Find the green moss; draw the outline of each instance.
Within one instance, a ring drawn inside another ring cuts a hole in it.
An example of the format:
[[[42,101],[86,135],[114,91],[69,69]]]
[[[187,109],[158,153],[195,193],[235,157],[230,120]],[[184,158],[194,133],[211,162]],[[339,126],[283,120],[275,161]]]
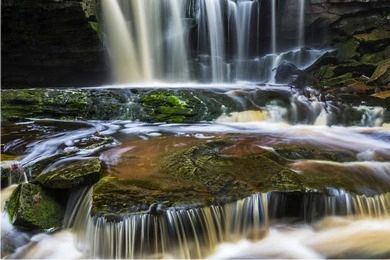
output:
[[[357,57],[359,56],[358,50],[360,43],[357,41],[353,39],[348,39],[350,40],[343,41],[339,43],[335,46],[337,50],[337,57],[341,60],[345,60]]]
[[[7,210],[11,221],[14,225],[26,228],[39,229],[48,229],[62,226],[62,221],[64,213],[64,208],[56,201],[44,190],[40,186],[29,183],[21,184],[13,193],[7,206]]]
[[[89,22],[90,27],[97,33],[100,34],[100,27],[98,22]]]
[[[186,118],[194,116],[194,110],[189,104],[188,100],[182,97],[166,91],[157,91],[144,95],[141,99],[141,103],[152,121],[158,122],[162,122],[179,123],[186,121]]]
[[[100,178],[101,164],[98,158],[92,158],[90,159],[85,159],[70,163],[62,166],[51,171],[45,173],[41,173],[36,179],[42,186],[54,189],[68,189],[78,187],[78,186],[90,184],[96,182]]]

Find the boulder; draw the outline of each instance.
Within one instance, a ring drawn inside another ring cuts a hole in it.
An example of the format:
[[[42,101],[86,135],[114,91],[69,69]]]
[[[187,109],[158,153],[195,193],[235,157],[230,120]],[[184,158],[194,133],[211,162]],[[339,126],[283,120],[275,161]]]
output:
[[[29,183],[25,183],[19,185],[12,195],[7,205],[7,210],[12,224],[22,227],[32,229],[48,229],[61,227],[64,214],[64,207],[54,199],[51,197],[50,193],[38,185]]]
[[[36,177],[36,181],[40,183],[42,186],[53,189],[67,189],[76,188],[80,186],[85,185],[92,184],[99,180],[100,176],[101,166],[101,161],[97,158],[88,158],[69,162],[49,170],[42,173]]]
[[[292,63],[285,61],[284,61],[276,68],[275,81],[276,83],[283,84],[289,84],[293,82],[301,73],[301,70],[300,70]]]

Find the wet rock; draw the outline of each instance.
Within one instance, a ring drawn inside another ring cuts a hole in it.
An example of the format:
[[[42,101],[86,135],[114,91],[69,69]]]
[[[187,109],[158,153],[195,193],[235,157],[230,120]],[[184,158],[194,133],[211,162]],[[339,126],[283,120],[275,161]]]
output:
[[[153,212],[158,215],[158,208],[175,207],[198,207],[213,204],[220,204],[236,200],[258,192],[287,192],[326,191],[330,188],[342,189],[360,194],[377,194],[387,189],[385,183],[381,183],[381,175],[375,173],[375,169],[363,162],[355,164],[356,156],[353,152],[341,151],[334,149],[321,149],[307,145],[279,145],[274,148],[276,153],[259,147],[255,149],[245,149],[243,143],[221,139],[191,146],[163,156],[160,160],[157,171],[152,174],[121,175],[114,173],[101,179],[93,188],[92,199],[92,215],[119,216],[137,212]],[[327,171],[325,167],[330,167],[332,172]],[[333,160],[339,163],[326,160]]]
[[[4,188],[12,184],[16,184],[25,181],[25,176],[23,167],[22,167],[18,161],[10,160],[6,161],[1,161],[0,163],[1,179],[1,188]]]
[[[359,52],[358,51],[359,45],[360,45],[358,41],[354,39],[348,39],[348,40],[337,43],[335,47],[336,47],[337,51],[337,57],[341,60],[346,60],[360,56]]]
[[[100,151],[112,146],[116,144],[116,141],[111,137],[101,136],[97,133],[90,135],[85,137],[81,139],[71,140],[73,141],[68,145],[72,146],[67,146],[64,144],[60,146],[56,154],[43,158],[37,161],[32,164],[28,164],[26,167],[33,180],[39,175],[47,168],[58,161],[59,159],[68,158],[72,156],[81,151],[85,155],[94,155]]]
[[[123,214],[150,210],[151,205],[155,203],[164,205],[166,207],[200,206],[231,201],[244,197],[259,191],[280,190],[302,190],[298,175],[284,167],[274,160],[269,152],[264,151],[260,154],[239,156],[240,155],[223,155],[222,149],[232,147],[233,143],[213,142],[204,145],[195,146],[164,156],[161,160],[158,173],[151,176],[128,178],[116,176],[108,176],[101,179],[93,188],[93,213],[98,215]]]
[[[154,91],[156,92],[149,93],[145,95],[141,98],[141,103],[143,106],[150,119],[155,122],[163,122],[178,123],[185,122],[186,118],[190,118],[196,116],[196,104],[191,104],[190,100],[183,96],[174,93],[170,93],[166,91]]]
[[[373,74],[371,75],[370,80],[371,81],[375,82],[379,85],[383,85],[382,86],[386,85],[390,83],[390,59],[387,59],[379,63]]]
[[[278,154],[283,157],[287,159],[294,160],[308,159],[313,160],[324,160],[342,162],[355,161],[356,157],[354,153],[351,152],[341,151],[333,149],[328,149],[328,150],[314,146],[308,145],[284,144],[273,147]]]
[[[301,74],[301,70],[300,70],[293,64],[289,62],[284,61],[278,66],[276,70],[275,81],[277,83],[283,84],[287,84],[291,83]]]
[[[2,90],[1,100],[2,102],[2,120],[19,120],[27,118],[49,118],[71,120],[77,119],[82,120],[92,119],[95,120],[140,120],[150,122],[196,122],[204,120],[212,120],[217,118],[224,112],[236,111],[240,108],[240,104],[238,104],[223,91],[192,89],[170,89],[160,90],[140,89],[58,89],[54,90],[46,89],[28,90]]]
[[[101,166],[101,161],[97,158],[87,158],[89,159],[84,159],[67,163],[46,172],[41,173],[36,179],[41,185],[48,188],[57,189],[69,189],[78,187],[82,185],[86,185],[91,184],[99,180],[100,176]]]
[[[387,29],[389,28],[378,28],[376,29],[375,29],[369,33],[365,33],[359,34],[354,35],[354,38],[361,42],[365,43],[378,42],[376,41],[390,40],[390,30]]]
[[[29,183],[19,184],[17,189],[12,194],[7,206],[7,210],[10,217],[11,223],[17,226],[32,229],[45,229],[61,227],[64,213],[64,207],[51,197],[48,192],[38,185]]]

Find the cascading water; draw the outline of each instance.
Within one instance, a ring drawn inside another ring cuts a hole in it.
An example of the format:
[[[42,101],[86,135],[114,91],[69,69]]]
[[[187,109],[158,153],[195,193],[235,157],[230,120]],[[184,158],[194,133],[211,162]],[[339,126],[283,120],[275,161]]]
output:
[[[72,211],[75,216],[73,228],[78,240],[77,246],[85,256],[96,258],[152,258],[168,257],[189,259],[194,258],[203,258],[211,253],[218,244],[225,241],[237,241],[244,238],[260,239],[267,233],[269,222],[289,214],[294,217],[312,221],[324,216],[347,216],[372,217],[382,218],[390,215],[390,193],[371,197],[359,196],[342,191],[335,190],[332,195],[328,196],[317,193],[309,193],[300,198],[288,193],[278,193],[256,194],[236,202],[223,205],[189,209],[183,208],[174,208],[165,210],[131,215],[114,218],[102,216],[91,216],[92,199],[90,190],[79,205]],[[294,203],[302,203],[302,208],[293,212],[285,212]]]
[[[155,80],[176,81],[184,81],[188,80],[189,72],[186,41],[186,32],[184,26],[183,15],[185,11],[185,1],[175,0],[164,0],[160,1],[146,0],[133,0],[129,1],[117,0],[102,0],[102,6],[104,17],[104,24],[109,52],[112,62],[115,76],[119,82],[146,82]]]
[[[106,42],[113,66],[114,76],[118,82],[154,82],[158,81],[179,82],[186,82],[190,80],[215,83],[243,81],[252,82],[273,82],[275,74],[275,69],[284,59],[284,53],[278,53],[278,40],[277,33],[279,25],[277,7],[279,3],[277,0],[269,0],[270,6],[270,29],[261,23],[261,15],[265,6],[265,0],[201,0],[197,1],[185,0],[164,0],[160,1],[144,0],[117,0],[113,1],[103,0],[102,4]],[[317,50],[301,50],[304,44],[305,0],[300,0],[297,18],[297,46],[291,46],[290,51],[297,52],[297,59],[292,62],[302,69],[314,62],[318,56],[311,53],[324,53]],[[259,47],[269,45],[259,40],[266,31],[271,31],[269,43],[271,54],[259,53]],[[309,57],[303,52],[310,53]]]
[[[236,257],[236,252],[224,249],[222,243],[228,243],[230,249],[244,245],[244,257],[310,257],[317,258],[355,256],[380,257],[390,255],[388,244],[390,208],[390,138],[386,108],[370,104],[360,105],[344,104],[335,99],[324,101],[318,91],[308,88],[292,88],[286,85],[260,85],[255,83],[273,83],[278,64],[288,61],[303,70],[314,62],[326,51],[306,48],[305,35],[306,0],[139,0],[101,0],[104,40],[111,58],[114,76],[118,83],[143,83],[133,89],[111,88],[91,88],[65,93],[83,97],[83,120],[70,127],[72,121],[56,121],[32,119],[27,122],[6,122],[18,130],[10,130],[2,152],[20,156],[19,163],[30,173],[8,179],[9,183],[35,181],[28,184],[37,185],[50,194],[54,192],[36,179],[71,162],[94,159],[103,165],[98,182],[60,192],[69,195],[61,229],[55,232],[51,229],[31,237],[12,226],[8,215],[3,213],[2,222],[6,227],[2,240],[9,237],[14,247],[1,255],[13,258],[67,257],[72,258],[174,258]],[[283,4],[291,1],[298,7],[291,10],[297,22],[292,26],[296,37],[287,45],[283,41]],[[15,185],[2,190],[2,195],[7,199]],[[56,93],[41,92],[40,103]],[[147,88],[146,85],[162,87],[174,87],[161,89]],[[211,84],[183,83],[197,81]],[[2,209],[7,204],[2,198]],[[17,107],[17,100],[10,105]],[[169,173],[164,172],[168,164]]]
[[[304,47],[305,43],[305,0],[299,0],[299,14],[298,33],[298,47],[300,48]]]

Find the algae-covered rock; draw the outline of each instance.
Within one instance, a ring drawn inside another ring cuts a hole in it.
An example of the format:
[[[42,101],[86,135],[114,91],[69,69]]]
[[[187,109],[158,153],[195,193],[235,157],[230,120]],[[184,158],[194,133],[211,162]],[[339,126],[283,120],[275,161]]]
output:
[[[165,122],[178,123],[186,121],[187,118],[194,117],[196,114],[196,109],[193,103],[191,105],[189,99],[181,95],[176,94],[165,91],[156,91],[145,95],[141,98],[141,102],[149,118],[153,118],[153,121],[161,122]]]
[[[2,100],[2,108],[3,118],[6,119],[34,117],[45,117],[49,118],[51,117],[61,119],[71,119],[84,118],[88,110],[88,107],[91,102],[86,92],[78,90],[63,90],[28,89],[24,90],[3,90],[1,98]]]
[[[322,149],[306,145],[275,145],[275,152],[257,146],[248,148],[248,143],[232,139],[222,139],[215,140],[188,146],[162,156],[156,168],[140,171],[130,169],[121,174],[119,169],[123,169],[124,165],[117,169],[94,185],[92,195],[92,215],[119,216],[139,212],[149,212],[154,214],[158,208],[173,207],[195,207],[220,204],[243,198],[257,192],[291,192],[326,191],[330,188],[342,189],[359,194],[376,194],[386,190],[386,183],[381,183],[381,176],[363,163],[354,163],[356,155],[352,152],[330,149]],[[326,170],[327,166],[332,172]],[[387,167],[384,162],[383,167]]]
[[[7,210],[10,217],[11,223],[17,226],[34,229],[46,229],[60,227],[62,226],[62,221],[64,213],[64,210],[63,206],[50,196],[48,192],[38,185],[29,183],[19,184],[17,189],[12,194],[7,206]]]
[[[67,163],[64,165],[55,168],[46,172],[41,173],[36,179],[41,185],[48,188],[57,189],[69,189],[77,187],[83,185],[91,184],[95,182],[100,178],[101,164],[100,160],[97,158],[89,158]]]
[[[196,145],[167,155],[162,158],[156,173],[149,176],[126,178],[118,176],[107,176],[100,180],[93,188],[93,202],[92,213],[98,215],[123,214],[149,210],[154,203],[161,204],[167,207],[198,206],[222,203],[245,197],[256,192],[264,192],[274,190],[288,191],[303,190],[304,188],[301,184],[299,175],[280,164],[272,154],[264,150],[256,154],[244,155],[224,154],[224,149],[232,147],[233,143],[216,141],[202,145]]]
[[[2,108],[2,121],[11,120],[18,120],[28,118],[49,118],[67,120],[140,120],[150,122],[195,122],[215,119],[224,112],[236,111],[241,106],[227,95],[225,91],[217,91],[206,89],[168,89],[160,90],[140,89],[40,89],[2,90],[1,94]]]

